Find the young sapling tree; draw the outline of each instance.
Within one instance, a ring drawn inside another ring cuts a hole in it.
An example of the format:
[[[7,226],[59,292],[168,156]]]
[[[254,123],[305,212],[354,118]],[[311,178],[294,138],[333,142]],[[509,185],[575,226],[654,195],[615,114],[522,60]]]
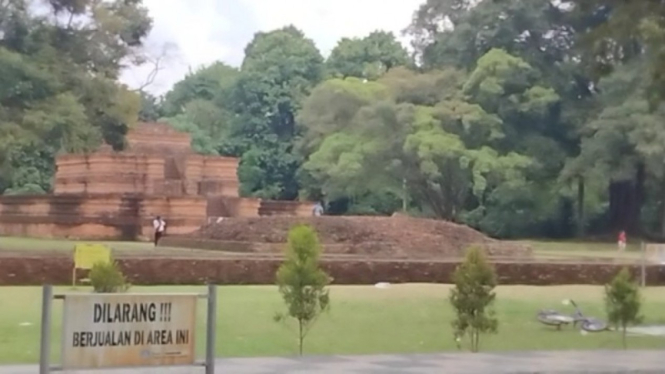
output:
[[[465,336],[469,337],[471,352],[478,352],[480,347],[480,336],[484,333],[496,333],[498,329],[498,323],[493,306],[496,296],[493,290],[497,283],[494,269],[489,263],[482,248],[474,247],[468,249],[465,259],[457,268],[453,275],[454,287],[450,293],[450,302],[455,312],[456,318],[452,323],[454,330],[454,337],[459,345]]]
[[[627,268],[623,268],[614,278],[609,284],[605,285],[605,302],[606,310],[609,322],[621,330],[622,336],[622,345],[625,350],[627,346],[627,326],[638,323],[643,319],[640,315],[641,303],[641,299],[639,287],[636,281],[631,278],[631,274]]]
[[[299,225],[292,228],[289,233],[285,256],[285,259],[279,268],[276,275],[277,285],[287,308],[287,312],[275,316],[276,321],[283,321],[288,318],[296,319],[298,331],[298,342],[299,354],[302,355],[305,337],[320,315],[329,309],[330,303],[329,292],[327,288],[331,278],[320,268],[319,259],[321,251],[317,234],[312,227],[305,225]]]

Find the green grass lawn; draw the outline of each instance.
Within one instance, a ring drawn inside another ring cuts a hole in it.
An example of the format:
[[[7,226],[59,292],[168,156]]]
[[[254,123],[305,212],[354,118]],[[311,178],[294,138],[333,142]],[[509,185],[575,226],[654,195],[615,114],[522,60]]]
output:
[[[369,286],[334,286],[331,292],[332,305],[329,314],[323,316],[312,330],[305,343],[305,353],[310,354],[358,354],[432,352],[456,349],[451,330],[452,312],[447,301],[449,286],[443,285],[409,284],[382,289]],[[619,333],[607,332],[584,335],[572,327],[558,331],[535,322],[535,313],[543,307],[573,312],[560,302],[566,298],[574,298],[587,315],[602,317],[602,288],[594,286],[561,286],[545,287],[523,286],[503,286],[498,288],[497,310],[500,323],[499,334],[482,339],[481,350],[611,349],[621,347]],[[226,286],[219,288],[218,309],[217,352],[219,356],[257,356],[294,355],[297,351],[296,331],[287,326],[273,322],[274,313],[282,310],[281,300],[275,286]],[[41,288],[37,287],[0,287],[0,364],[37,362],[38,357]],[[646,288],[644,304],[645,324],[665,323],[665,288]],[[53,315],[53,360],[57,363],[60,342],[61,302],[55,300]],[[630,337],[629,348],[665,348],[665,338]],[[131,292],[205,292],[205,287],[137,287]],[[202,321],[198,327],[198,350],[202,353],[205,328]],[[198,312],[200,321],[205,320],[205,304],[202,300]],[[70,288],[62,287],[55,292],[72,292]]]
[[[45,239],[37,238],[15,237],[0,237],[0,248],[7,250],[23,250],[28,251],[32,250],[39,251],[72,251],[75,245],[80,242],[91,243],[100,243],[105,244],[114,249],[125,251],[126,250],[141,250],[153,248],[152,243],[144,242],[103,241],[80,241],[61,239]]]
[[[585,241],[567,241],[527,240],[522,242],[531,245],[534,251],[536,257],[550,258],[565,257],[590,257],[611,258],[631,260],[638,260],[640,257],[640,243],[634,242],[628,244],[624,252],[618,252],[617,243]]]

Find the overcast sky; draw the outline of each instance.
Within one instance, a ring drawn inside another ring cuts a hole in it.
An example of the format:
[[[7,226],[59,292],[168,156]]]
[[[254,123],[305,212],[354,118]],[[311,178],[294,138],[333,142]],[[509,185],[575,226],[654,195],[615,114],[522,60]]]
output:
[[[168,42],[177,48],[171,49],[166,66],[148,90],[156,94],[164,93],[187,73],[189,67],[194,68],[219,60],[237,66],[241,63],[245,46],[257,31],[267,31],[291,24],[295,25],[317,44],[325,57],[341,37],[362,37],[377,29],[391,31],[401,37],[401,32],[410,22],[413,13],[424,0],[143,0],[154,20],[154,26],[147,43],[148,48],[157,56]],[[144,82],[150,70],[148,65],[126,71],[121,79],[134,88]]]

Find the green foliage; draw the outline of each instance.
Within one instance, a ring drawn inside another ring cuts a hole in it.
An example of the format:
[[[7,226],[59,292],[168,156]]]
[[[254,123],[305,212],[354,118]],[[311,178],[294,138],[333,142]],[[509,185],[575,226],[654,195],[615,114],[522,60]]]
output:
[[[194,151],[200,154],[209,155],[218,155],[217,145],[209,135],[198,125],[191,119],[191,115],[188,113],[180,114],[173,117],[160,119],[160,122],[166,123],[170,125],[176,130],[185,132],[190,134],[191,138],[191,146]]]
[[[161,116],[161,108],[157,101],[157,98],[149,93],[141,91],[140,93],[141,103],[141,108],[138,114],[138,120],[145,122],[154,122],[158,120]]]
[[[501,151],[513,151],[531,158],[532,162],[525,174],[526,186],[519,188],[535,191],[520,199],[518,210],[505,209],[516,204],[490,192],[481,206],[465,207],[464,218],[494,235],[510,236],[537,235],[558,236],[561,231],[555,228],[575,220],[584,220],[584,216],[578,217],[568,216],[558,202],[570,199],[580,177],[562,177],[561,171],[566,162],[577,155],[583,127],[594,108],[592,97],[594,90],[584,68],[580,65],[579,52],[575,47],[579,30],[584,29],[590,21],[574,18],[567,2],[560,6],[548,0],[535,0],[527,3],[517,0],[475,2],[466,0],[428,0],[416,11],[407,32],[415,38],[414,48],[427,70],[455,67],[470,69],[471,77],[465,84],[465,90],[472,101],[501,119],[502,138],[493,145]],[[589,203],[604,199],[604,191],[593,179],[584,178],[583,184],[589,183],[594,188],[586,188],[581,200],[573,202],[586,207]],[[536,225],[520,217],[538,217]],[[585,170],[584,175],[596,174]],[[513,194],[501,193],[507,198]],[[546,193],[538,193],[545,188]],[[503,218],[498,220],[490,216]]]
[[[396,39],[393,33],[381,31],[376,31],[363,38],[342,38],[332,51],[326,63],[329,73],[334,77],[355,77],[375,80],[394,67],[410,65],[409,56],[407,51]]]
[[[236,121],[232,104],[233,92],[236,86],[240,73],[237,69],[220,62],[208,65],[186,75],[184,79],[174,85],[173,89],[166,94],[160,106],[160,111],[165,117],[159,120],[169,124],[178,130],[189,133],[192,138],[192,147],[197,153],[216,155],[221,154],[239,156],[234,150],[233,139],[230,138]]]
[[[60,152],[84,152],[95,149],[103,140],[118,149],[123,148],[125,132],[136,122],[140,106],[140,97],[116,81],[127,59],[140,60],[142,40],[150,31],[151,21],[140,2],[82,0],[74,3],[62,0],[51,1],[39,11],[49,12],[46,16],[35,13],[27,0],[16,0],[3,4],[0,31],[3,37],[0,43],[0,144],[0,177],[3,187],[11,189],[10,193],[23,190],[36,191],[38,186],[43,191],[48,191],[53,173],[53,158]],[[85,19],[85,22],[59,22],[64,19]]]
[[[519,55],[535,66],[552,68],[552,64],[563,60],[574,41],[575,35],[568,22],[566,9],[558,7],[549,0],[534,0],[527,3],[517,0],[487,1],[477,2],[473,0],[429,0],[415,12],[413,21],[407,30],[415,39],[415,52],[420,56],[427,67],[436,67],[446,65],[461,66],[473,66],[482,55],[492,48],[505,49],[508,53]],[[441,22],[448,17],[449,23]]]
[[[626,2],[618,0],[591,0],[587,1],[571,0],[575,5],[577,19],[587,20],[590,25],[580,37],[581,45],[585,62],[596,76],[602,76],[610,73],[617,67],[635,58],[645,58],[647,62],[645,71],[650,79],[646,96],[652,104],[658,105],[665,97],[665,92],[663,88],[665,53],[665,6],[662,2],[653,1]]]
[[[605,286],[605,306],[609,322],[621,329],[623,347],[626,348],[627,344],[626,340],[627,326],[638,323],[642,320],[640,313],[642,303],[638,284],[632,278],[628,268],[623,268],[610,283]]]
[[[176,83],[170,91],[165,95],[164,100],[161,106],[164,116],[171,117],[184,112],[187,105],[194,100],[202,100],[214,103],[220,108],[230,109],[227,101],[231,99],[231,94],[240,72],[235,68],[229,66],[221,62],[216,62],[210,65],[202,67],[193,72],[191,71],[180,81]]]
[[[299,120],[305,131],[303,138],[303,152],[311,152],[302,167],[310,182],[315,185],[327,196],[334,199],[346,196],[354,198],[379,193],[401,196],[406,192],[410,201],[422,211],[430,211],[440,218],[457,219],[470,200],[477,206],[484,206],[487,194],[504,184],[517,183],[523,179],[525,170],[533,165],[531,159],[517,152],[503,150],[501,141],[507,128],[499,115],[509,111],[488,104],[486,109],[474,100],[475,87],[484,87],[489,79],[501,88],[510,85],[512,94],[505,99],[505,107],[516,100],[520,101],[520,108],[510,109],[522,116],[529,115],[534,104],[530,97],[515,96],[537,86],[529,85],[518,86],[512,82],[507,82],[504,72],[508,70],[511,77],[521,77],[522,71],[512,73],[511,68],[499,69],[488,66],[483,62],[466,81],[461,73],[453,71],[438,72],[430,75],[431,79],[419,81],[432,96],[428,98],[414,97],[419,102],[430,102],[432,105],[419,105],[407,101],[409,96],[397,96],[406,83],[406,71],[398,71],[377,82],[364,82],[354,78],[327,81],[318,86],[304,105]],[[504,53],[488,52],[488,61],[507,59],[527,68],[526,64]],[[405,87],[416,92],[419,87]]]
[[[308,155],[321,146],[321,142],[326,137],[337,132],[351,127],[353,118],[359,109],[377,100],[390,98],[390,93],[385,86],[375,82],[364,82],[357,78],[350,77],[345,79],[333,79],[327,80],[316,86],[305,100],[297,118],[298,123],[303,130],[303,137],[300,141],[300,151]]]
[[[643,205],[650,196],[652,204],[646,204],[649,208],[656,204],[663,206],[660,199],[648,194],[644,186],[649,184],[663,186],[662,163],[651,163],[662,154],[659,125],[662,121],[664,91],[665,31],[665,7],[662,2],[654,1],[627,2],[612,0],[595,0],[585,1],[573,0],[574,19],[585,27],[579,28],[578,40],[580,55],[579,59],[595,80],[600,79],[602,88],[591,120],[586,124],[582,138],[582,149],[579,156],[569,168],[566,174],[592,170],[599,176],[604,172],[608,177],[610,205],[608,211],[609,226],[613,229],[626,229],[637,232],[645,232],[639,223],[645,216],[642,211]],[[657,228],[658,236],[665,236],[665,209],[661,209],[659,222],[645,222],[647,228]],[[628,195],[637,196],[636,202],[624,199]]]
[[[498,324],[493,307],[496,295],[493,291],[497,284],[494,270],[488,261],[482,248],[476,247],[470,247],[463,262],[458,266],[453,275],[454,288],[450,291],[450,302],[456,314],[456,318],[452,323],[456,340],[461,341],[465,336],[469,336],[471,352],[478,352],[480,347],[480,335],[487,333],[496,333],[498,329]]]
[[[329,276],[320,268],[319,259],[321,251],[317,234],[312,227],[305,225],[292,227],[289,233],[285,260],[278,270],[276,276],[278,286],[288,310],[287,315],[278,315],[274,318],[279,321],[289,317],[295,319],[298,325],[299,352],[302,356],[304,340],[307,334],[321,313],[329,309],[330,302],[329,293],[326,287],[330,282]]]
[[[313,41],[293,26],[256,33],[247,46],[240,69],[218,61],[190,72],[161,98],[130,90],[116,81],[125,65],[144,61],[142,43],[152,23],[140,1],[53,0],[39,10],[50,13],[42,18],[23,0],[11,0],[0,11],[0,193],[44,193],[51,190],[54,158],[61,152],[89,152],[104,141],[122,150],[126,131],[137,121],[161,120],[192,135],[192,146],[197,153],[239,157],[240,194],[269,199],[324,199],[336,214],[389,214],[405,208],[412,214],[464,222],[496,237],[565,237],[590,231],[601,234],[621,229],[665,237],[665,186],[663,114],[664,6],[658,2],[604,0],[520,1],[426,0],[416,11],[407,32],[414,39],[412,57],[392,33],[378,30],[362,38],[342,38],[325,61]]]
[[[118,265],[115,261],[105,262],[107,263],[102,262],[94,264],[89,274],[89,278],[95,292],[100,293],[118,293],[127,291],[130,286]]]
[[[303,101],[310,93],[312,89],[323,78],[323,59],[312,40],[305,37],[301,31],[292,26],[283,28],[266,33],[258,32],[246,48],[240,76],[234,89],[232,101],[236,111],[237,121],[232,131],[231,138],[233,154],[243,155],[238,173],[246,177],[241,179],[243,194],[276,199],[294,199],[300,194],[296,176],[301,160],[294,148],[299,133],[295,119]]]

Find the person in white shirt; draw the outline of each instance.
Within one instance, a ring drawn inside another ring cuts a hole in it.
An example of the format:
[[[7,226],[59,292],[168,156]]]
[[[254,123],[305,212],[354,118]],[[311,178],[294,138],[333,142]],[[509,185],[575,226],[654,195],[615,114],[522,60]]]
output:
[[[154,245],[157,246],[158,242],[163,235],[165,230],[166,222],[159,216],[158,216],[153,220],[154,234]]]
[[[323,207],[321,203],[322,202],[317,202],[314,207],[312,212],[313,216],[319,216],[323,215],[324,211]]]

